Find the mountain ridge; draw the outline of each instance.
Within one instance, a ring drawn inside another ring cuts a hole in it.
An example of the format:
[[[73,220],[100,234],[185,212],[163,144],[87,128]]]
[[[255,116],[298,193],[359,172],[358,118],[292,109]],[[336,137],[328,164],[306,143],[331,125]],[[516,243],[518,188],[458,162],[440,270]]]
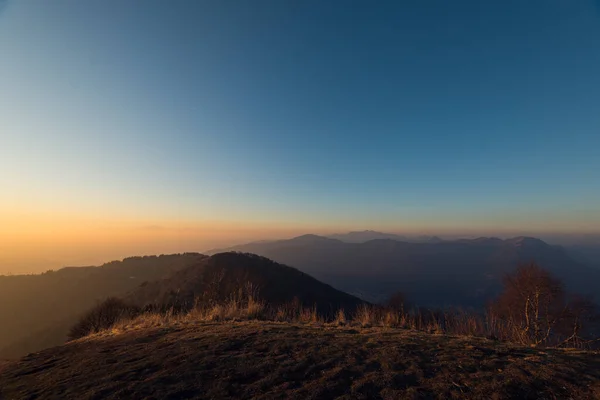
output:
[[[29,352],[36,351],[46,346],[59,344],[65,340],[70,326],[93,305],[109,296],[119,296],[124,295],[146,281],[152,281],[166,276],[177,270],[193,264],[208,256],[197,253],[182,253],[169,255],[128,257],[122,260],[108,262],[98,267],[68,267],[35,275],[0,276],[0,327],[0,358],[14,358]]]
[[[443,240],[437,236],[423,235],[411,235],[411,236],[388,233],[371,230],[365,230],[361,231],[353,231],[346,233],[341,233],[325,236],[327,237],[349,243],[363,243],[371,240],[382,239],[389,239],[393,240],[418,243],[419,242],[439,242]]]
[[[502,278],[523,263],[536,262],[564,281],[570,291],[593,295],[599,291],[600,272],[571,258],[563,247],[549,244],[537,238],[522,236],[505,239],[487,237],[415,243],[388,239],[375,239],[362,243],[348,243],[311,235],[309,240],[304,236],[261,244],[250,244],[231,247],[227,250],[255,253],[297,268],[345,292],[353,294],[361,293],[366,300],[377,302],[383,301],[396,291],[403,291],[418,304],[435,307],[455,305],[468,307],[481,306],[499,291]]]
[[[188,310],[193,307],[201,305],[197,302],[224,302],[241,295],[252,296],[258,301],[263,301],[272,306],[288,304],[296,301],[309,307],[315,306],[320,313],[334,314],[340,308],[352,313],[363,301],[317,280],[311,276],[296,269],[257,255],[234,252],[224,252],[202,259],[196,264],[180,270],[163,279],[145,284],[125,296],[126,301],[141,307],[152,305],[158,305],[163,308],[175,307]]]

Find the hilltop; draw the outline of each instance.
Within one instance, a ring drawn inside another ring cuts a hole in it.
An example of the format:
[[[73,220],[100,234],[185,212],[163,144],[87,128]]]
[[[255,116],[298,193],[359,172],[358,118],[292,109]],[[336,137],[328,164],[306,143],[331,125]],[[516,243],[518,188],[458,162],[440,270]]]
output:
[[[159,305],[163,308],[175,307],[189,310],[200,302],[207,303],[221,303],[236,297],[252,296],[273,306],[287,304],[296,301],[305,306],[317,308],[320,314],[334,315],[337,310],[341,308],[353,313],[359,305],[365,302],[353,296],[335,289],[296,269],[253,254],[226,252],[207,257],[188,267],[177,271],[164,279],[144,284],[124,298],[130,303],[142,307],[150,305]]]
[[[196,321],[121,332],[105,332],[36,353],[8,365],[0,373],[0,398],[147,398],[247,398],[268,399],[279,398],[302,399],[338,398],[355,399],[423,399],[428,398],[485,399],[596,399],[600,398],[600,353],[563,350],[537,350],[484,339],[438,335],[408,330],[262,322],[237,322],[213,323]]]
[[[249,284],[253,292],[242,295],[254,294],[274,306],[292,302],[295,298],[302,304],[310,307],[317,304],[321,314],[333,314],[339,307],[351,312],[363,301],[318,281],[305,273],[256,255],[229,253],[207,256],[196,253],[157,256],[130,257],[123,260],[110,262],[98,267],[71,267],[45,273],[40,275],[0,276],[0,349],[0,358],[16,358],[32,352],[64,343],[70,329],[82,315],[99,302],[111,296],[119,297],[139,306],[159,305],[163,308],[173,306],[191,308],[196,300],[224,301],[229,299],[240,290],[247,291]],[[208,293],[211,299],[203,299]]]

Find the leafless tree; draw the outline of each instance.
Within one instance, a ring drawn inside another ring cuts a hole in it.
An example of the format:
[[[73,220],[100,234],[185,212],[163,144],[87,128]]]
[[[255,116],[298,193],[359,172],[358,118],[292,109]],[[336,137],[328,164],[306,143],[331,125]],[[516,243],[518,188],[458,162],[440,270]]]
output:
[[[580,340],[585,323],[589,321],[594,311],[593,303],[588,299],[581,297],[574,297],[568,299],[562,282],[554,277],[550,273],[534,263],[519,266],[514,273],[506,276],[504,280],[504,290],[490,308],[491,312],[502,321],[503,337],[524,344],[534,346],[567,343],[573,343]]]

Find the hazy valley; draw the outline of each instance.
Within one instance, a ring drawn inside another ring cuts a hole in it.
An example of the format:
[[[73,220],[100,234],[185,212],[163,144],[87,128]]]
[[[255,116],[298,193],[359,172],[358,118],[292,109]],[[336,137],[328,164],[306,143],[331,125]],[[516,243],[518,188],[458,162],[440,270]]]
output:
[[[535,261],[565,283],[570,292],[594,295],[600,291],[600,270],[574,260],[564,248],[547,244],[537,239],[524,237],[505,240],[490,238],[446,240],[431,237],[402,241],[385,238],[351,243],[315,235],[305,235],[293,239],[254,243],[224,249],[257,254],[295,268],[337,289],[372,303],[385,303],[393,293],[402,292],[411,305],[433,308],[454,307],[482,311],[491,299],[499,293],[503,277],[522,263]],[[81,315],[98,302],[112,295],[130,299],[140,306],[151,303],[172,304],[176,293],[177,300],[190,306],[196,297],[207,291],[207,271],[218,269],[214,264],[200,265],[217,262],[199,254],[190,253],[181,255],[134,257],[96,267],[66,268],[38,275],[10,276],[0,277],[0,325],[5,327],[0,335],[0,358],[13,358],[64,342],[69,329]],[[295,278],[281,281],[278,275],[267,277],[247,266],[237,271],[231,271],[224,281],[251,282],[257,288],[272,288],[275,292],[262,293],[275,303],[290,301],[296,296],[305,303],[330,308],[331,300],[324,301],[316,294],[309,295],[294,291],[307,287]],[[350,233],[351,241],[388,235],[376,232],[367,232],[360,235]],[[235,261],[222,261],[224,265],[235,267]],[[222,301],[232,288],[223,288]]]
[[[458,306],[467,307],[481,307],[498,292],[501,279],[519,264],[534,261],[539,263],[566,283],[567,287],[575,292],[594,295],[600,290],[600,269],[593,267],[593,263],[584,263],[562,246],[552,246],[536,238],[520,237],[509,239],[487,238],[443,240],[436,237],[414,238],[410,241],[392,239],[398,236],[377,232],[357,232],[365,239],[375,236],[384,238],[357,242],[357,234],[350,234],[350,242],[316,235],[307,235],[288,240],[253,243],[224,249],[258,254],[297,268],[337,288],[374,302],[384,301],[394,292],[401,291],[417,304],[430,307]],[[347,240],[348,236],[336,235]]]
[[[600,397],[600,357],[593,342],[579,341],[587,336],[568,338],[572,316],[564,313],[564,327],[548,325],[557,337],[523,336],[503,319],[501,307],[495,315],[484,309],[500,293],[507,293],[501,277],[514,274],[518,264],[534,258],[546,260],[554,275],[567,279],[571,273],[581,274],[568,282],[569,289],[594,290],[599,281],[592,280],[597,272],[570,259],[562,249],[532,238],[405,242],[382,238],[355,244],[308,234],[292,239],[239,246],[241,252],[219,252],[211,256],[192,253],[165,256],[135,257],[97,267],[69,268],[40,275],[3,277],[2,326],[12,327],[4,333],[3,358],[25,357],[0,363],[0,398],[111,398],[155,396],[163,398],[440,398],[480,399],[493,392],[492,398],[563,398],[594,399]],[[349,285],[364,293],[403,292],[403,296],[377,306],[311,277],[309,271],[341,286]],[[251,250],[301,264],[304,271],[247,252]],[[571,308],[577,318],[592,317],[592,308]],[[419,309],[417,299],[428,299],[428,309]],[[446,307],[453,301],[472,310]],[[339,281],[345,275],[353,279]]]

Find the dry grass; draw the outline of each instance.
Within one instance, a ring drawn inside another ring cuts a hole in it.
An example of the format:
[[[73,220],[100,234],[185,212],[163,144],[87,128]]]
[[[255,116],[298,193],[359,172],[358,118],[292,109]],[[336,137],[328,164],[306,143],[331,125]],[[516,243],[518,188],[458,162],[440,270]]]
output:
[[[220,322],[204,322],[190,316],[168,316],[153,315],[130,323],[158,326],[132,329],[117,335],[101,334],[71,342],[63,346],[27,356],[0,373],[0,398],[83,398],[87,399],[148,398],[208,398],[374,399],[600,399],[600,354],[591,352],[556,350],[538,350],[485,339],[430,334],[405,329],[346,327],[348,326],[279,323],[260,321]]]
[[[336,315],[334,322],[334,324],[339,326],[343,326],[347,324],[347,320],[346,315],[344,309],[339,309]]]
[[[354,316],[354,321],[363,327],[368,327],[372,326],[375,320],[375,315],[376,309],[367,305],[363,305],[358,308],[356,313]]]
[[[171,310],[165,313],[144,313],[133,318],[120,320],[109,329],[97,334],[101,335],[122,333],[132,330],[162,327],[180,323],[199,322],[243,321],[254,320],[295,323],[362,327],[360,328],[379,327],[389,329],[402,328],[437,334],[446,334],[459,336],[492,338],[497,340],[524,344],[520,342],[519,331],[490,314],[480,315],[457,310],[444,312],[418,309],[408,312],[364,304],[358,307],[354,314],[348,315],[342,308],[329,317],[318,314],[316,306],[306,307],[297,302],[271,307],[252,295],[245,297],[236,296],[226,302],[205,306],[199,305],[186,313],[175,313]],[[569,342],[567,347],[590,348],[585,342]]]

